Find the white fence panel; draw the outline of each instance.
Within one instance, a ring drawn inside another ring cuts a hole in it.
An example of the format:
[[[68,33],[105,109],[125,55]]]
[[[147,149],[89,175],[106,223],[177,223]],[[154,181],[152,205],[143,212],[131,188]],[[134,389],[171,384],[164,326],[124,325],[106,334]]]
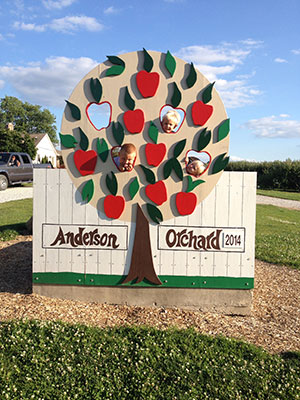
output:
[[[150,236],[154,266],[158,275],[218,277],[254,277],[254,251],[256,191],[256,173],[224,172],[218,183],[207,198],[199,204],[191,216],[180,216],[164,222],[158,226],[150,224]],[[136,224],[108,219],[95,208],[82,201],[81,194],[73,185],[66,170],[37,169],[34,173],[34,222],[33,267],[34,272],[73,272],[85,274],[108,275],[128,275]],[[55,225],[58,233],[60,227],[82,227],[100,229],[115,229],[123,235],[127,245],[118,249],[88,246],[80,246],[70,249],[49,246],[49,240],[46,236],[50,231],[46,225]],[[165,247],[161,245],[169,228],[177,232],[185,231],[191,235],[209,235],[209,229],[213,232],[217,232],[224,246],[218,249],[208,248]],[[43,241],[48,243],[47,247]]]

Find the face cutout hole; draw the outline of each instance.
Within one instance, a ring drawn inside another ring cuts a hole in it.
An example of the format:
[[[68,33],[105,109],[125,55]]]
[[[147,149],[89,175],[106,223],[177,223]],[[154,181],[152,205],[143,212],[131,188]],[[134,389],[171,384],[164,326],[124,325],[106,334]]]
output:
[[[106,128],[110,125],[111,119],[111,115],[112,109],[110,103],[106,102],[101,102],[103,103],[90,103],[86,108],[86,114],[88,118],[88,119],[95,129],[99,131],[102,129]]]
[[[206,172],[211,162],[211,158],[210,154],[204,151],[198,152],[194,150],[191,150],[187,152],[185,160],[186,166],[186,171],[188,174],[193,176],[197,178]]]
[[[177,133],[181,127],[184,121],[185,117],[185,111],[182,109],[178,108],[174,108],[171,106],[167,105],[163,107],[162,108],[160,112],[160,120],[162,128],[166,133]]]
[[[137,151],[135,145],[131,143],[127,143],[120,146],[116,146],[112,148],[111,152],[111,156],[114,163],[119,171],[124,172],[131,172],[133,169],[135,165],[137,155]]]

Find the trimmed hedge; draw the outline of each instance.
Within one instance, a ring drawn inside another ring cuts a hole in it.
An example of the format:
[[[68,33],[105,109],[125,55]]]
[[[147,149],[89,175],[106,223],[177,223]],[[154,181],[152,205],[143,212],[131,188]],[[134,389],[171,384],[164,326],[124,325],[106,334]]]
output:
[[[293,161],[289,160],[283,161],[261,162],[250,162],[246,161],[230,162],[225,170],[228,171],[252,171],[257,172],[257,186],[261,189],[275,189],[289,191],[300,191],[300,161]]]

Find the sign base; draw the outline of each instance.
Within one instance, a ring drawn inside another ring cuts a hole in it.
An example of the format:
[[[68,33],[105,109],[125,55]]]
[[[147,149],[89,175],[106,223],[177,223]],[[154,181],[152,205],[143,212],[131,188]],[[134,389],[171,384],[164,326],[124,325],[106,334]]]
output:
[[[37,294],[49,297],[88,302],[93,302],[133,306],[148,307],[182,308],[196,311],[211,312],[240,315],[246,316],[251,314],[252,294],[253,290],[222,289],[218,289],[156,288],[132,287],[113,287],[66,285],[33,284],[33,292]]]

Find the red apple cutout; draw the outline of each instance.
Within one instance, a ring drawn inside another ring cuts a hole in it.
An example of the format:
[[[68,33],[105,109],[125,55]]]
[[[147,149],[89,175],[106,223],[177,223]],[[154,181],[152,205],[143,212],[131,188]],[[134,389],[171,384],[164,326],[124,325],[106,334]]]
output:
[[[144,126],[144,114],[142,110],[140,109],[136,109],[138,110],[129,110],[124,113],[123,118],[126,129],[131,133],[139,133],[143,130]]]
[[[155,95],[158,88],[159,84],[160,77],[158,73],[154,72],[148,72],[144,70],[141,71],[137,73],[136,80],[137,86],[141,94],[144,98],[152,97]]]
[[[213,112],[213,106],[206,104],[201,101],[195,101],[192,107],[192,117],[194,125],[204,126],[208,119],[209,119]]]
[[[152,166],[157,166],[161,163],[165,156],[166,152],[166,145],[163,143],[158,144],[148,143],[145,148],[145,152],[147,161],[148,164]]]
[[[87,151],[81,150],[77,150],[74,154],[74,162],[77,169],[82,176],[93,174],[96,166],[97,160],[97,153],[93,150]]]
[[[86,108],[86,114],[89,121],[94,128],[98,131],[102,129],[106,128],[110,125],[111,121],[112,107],[110,103],[105,101],[105,102],[98,103],[94,102],[88,104]]]
[[[159,181],[154,184],[150,184],[146,186],[145,191],[148,198],[156,204],[159,205],[163,204],[167,199],[167,194],[166,187],[163,181]]]
[[[117,219],[120,217],[124,210],[125,206],[125,201],[124,197],[121,196],[107,195],[104,200],[104,211],[106,215],[108,218]]]
[[[197,204],[197,197],[194,193],[190,192],[179,192],[176,196],[176,203],[177,209],[180,215],[188,215],[192,214]]]

